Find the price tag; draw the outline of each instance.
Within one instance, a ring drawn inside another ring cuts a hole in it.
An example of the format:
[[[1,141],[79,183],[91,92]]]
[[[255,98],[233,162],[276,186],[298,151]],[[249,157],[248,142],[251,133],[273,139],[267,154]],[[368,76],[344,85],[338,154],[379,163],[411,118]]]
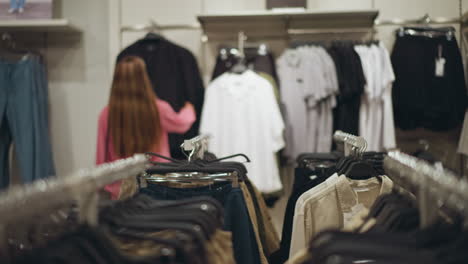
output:
[[[435,73],[436,77],[444,77],[445,68],[445,64],[446,62],[445,58],[437,58],[435,64]]]
[[[438,47],[438,56],[435,61],[435,76],[438,77],[444,77],[445,71],[445,66],[446,60],[443,56],[442,58],[442,47],[440,44]]]

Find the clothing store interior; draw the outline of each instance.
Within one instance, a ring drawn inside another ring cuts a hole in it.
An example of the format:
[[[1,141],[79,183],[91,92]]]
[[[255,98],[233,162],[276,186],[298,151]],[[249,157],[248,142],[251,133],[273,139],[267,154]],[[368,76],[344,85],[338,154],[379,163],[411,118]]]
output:
[[[468,67],[468,0],[98,0],[0,0],[0,203],[0,263],[11,264],[226,264],[351,264],[468,263]],[[39,19],[30,14],[48,8],[50,16]]]

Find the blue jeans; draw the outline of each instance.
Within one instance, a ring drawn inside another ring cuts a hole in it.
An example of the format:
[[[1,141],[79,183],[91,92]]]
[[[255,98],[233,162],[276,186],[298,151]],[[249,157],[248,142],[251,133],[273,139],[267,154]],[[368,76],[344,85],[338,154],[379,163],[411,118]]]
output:
[[[24,8],[26,1],[27,0],[10,0],[10,7],[11,9],[15,9]]]
[[[44,67],[40,64],[38,59],[31,57],[15,63],[0,61],[0,188],[6,188],[10,182],[8,157],[10,144],[14,141],[16,154],[19,165],[21,177],[25,183],[44,178],[55,174],[49,135],[47,103],[48,99],[47,88],[44,72]]]

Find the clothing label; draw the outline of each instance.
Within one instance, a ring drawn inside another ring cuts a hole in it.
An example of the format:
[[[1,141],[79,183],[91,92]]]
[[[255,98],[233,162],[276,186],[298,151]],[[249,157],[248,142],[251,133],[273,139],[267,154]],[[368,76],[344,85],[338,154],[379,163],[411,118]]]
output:
[[[438,48],[438,57],[436,58],[435,67],[435,76],[438,77],[442,77],[444,76],[445,64],[446,61],[444,57],[443,56],[443,50],[442,45],[439,45]]]
[[[358,214],[363,210],[367,209],[366,208],[363,204],[359,203],[351,208],[351,212],[345,212],[343,213],[344,219],[344,224],[345,226],[350,223],[351,220]]]
[[[442,58],[437,58],[435,64],[435,73],[436,77],[443,77],[444,75],[445,65],[446,61],[445,58],[441,57]]]
[[[353,188],[354,191],[359,192],[366,192],[370,191],[370,188],[364,187],[357,187]]]

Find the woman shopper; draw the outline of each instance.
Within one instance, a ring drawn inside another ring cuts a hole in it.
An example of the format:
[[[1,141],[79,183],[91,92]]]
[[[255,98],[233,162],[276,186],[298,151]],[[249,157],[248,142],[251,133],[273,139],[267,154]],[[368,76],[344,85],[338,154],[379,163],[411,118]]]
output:
[[[101,112],[98,123],[98,131],[96,164],[101,164],[129,157],[137,153],[154,152],[166,156],[170,156],[168,137],[168,133],[174,133],[183,134],[190,129],[196,118],[195,110],[192,104],[188,103],[177,113],[173,109],[170,104],[157,98],[147,74],[146,65],[140,57],[128,56],[120,61],[116,66],[114,74],[109,103]],[[111,193],[111,198],[116,200],[119,196],[121,181],[106,186],[105,190]],[[166,161],[155,158],[155,161],[162,162]]]

